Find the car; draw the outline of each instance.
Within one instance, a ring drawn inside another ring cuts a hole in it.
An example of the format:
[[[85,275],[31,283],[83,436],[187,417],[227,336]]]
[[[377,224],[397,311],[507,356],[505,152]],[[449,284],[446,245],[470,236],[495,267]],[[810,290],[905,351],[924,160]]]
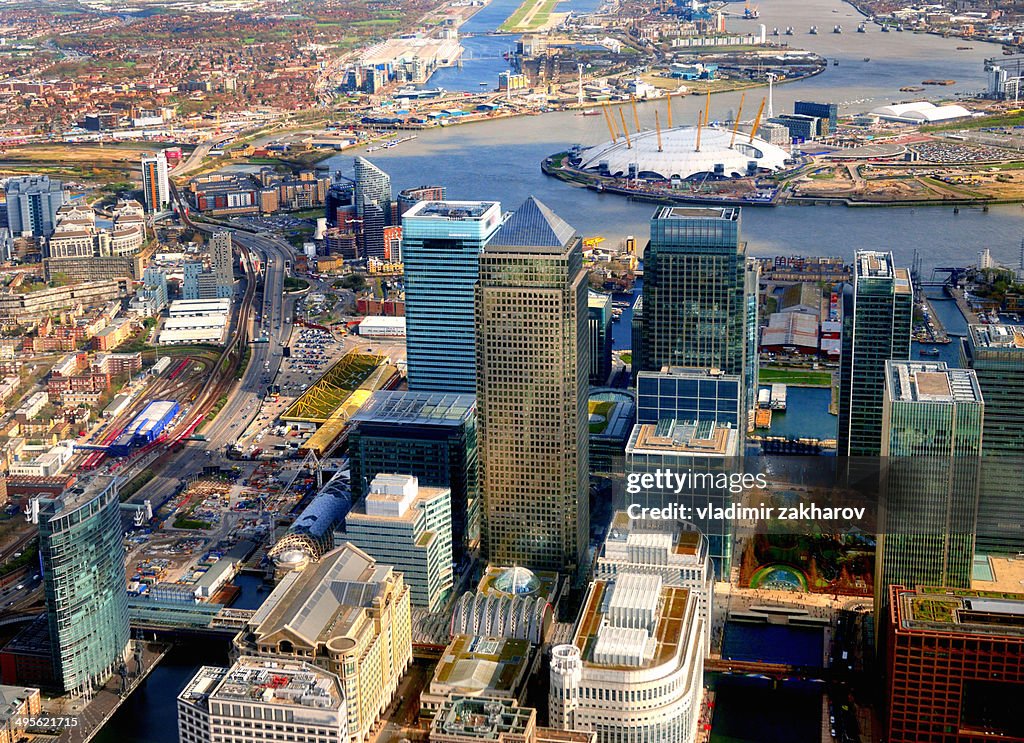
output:
[[[24,588],[24,584],[19,584],[16,586],[16,590],[20,590]]]

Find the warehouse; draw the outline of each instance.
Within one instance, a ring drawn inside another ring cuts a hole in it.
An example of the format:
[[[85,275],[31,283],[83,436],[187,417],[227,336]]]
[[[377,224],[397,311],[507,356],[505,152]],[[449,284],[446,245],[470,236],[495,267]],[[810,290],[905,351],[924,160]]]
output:
[[[363,319],[359,325],[359,335],[367,337],[406,337],[406,317],[371,316]]]
[[[108,449],[110,456],[126,456],[134,449],[153,442],[161,435],[180,410],[179,404],[172,400],[160,400],[150,402],[132,421],[110,445]]]
[[[227,326],[227,314],[223,313],[182,317],[170,317],[165,320],[160,331],[158,343],[162,345],[173,345],[187,343],[206,343],[219,344],[223,342]]]
[[[230,298],[214,299],[176,300],[170,303],[168,311],[171,318],[197,316],[212,314],[225,314],[229,312],[231,307],[231,302]]]

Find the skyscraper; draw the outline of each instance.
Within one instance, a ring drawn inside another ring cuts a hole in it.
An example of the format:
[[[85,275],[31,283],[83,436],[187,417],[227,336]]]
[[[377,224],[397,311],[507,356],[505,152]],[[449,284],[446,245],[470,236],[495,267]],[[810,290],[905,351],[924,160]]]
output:
[[[385,172],[363,157],[356,157],[354,166],[355,172],[354,199],[357,215],[363,217],[366,204],[377,205],[386,216],[386,222],[391,210],[392,196],[390,178]]]
[[[210,242],[211,268],[215,278],[218,298],[230,298],[232,294],[234,281],[233,268],[232,235],[227,231],[221,231],[213,234]]]
[[[910,354],[913,305],[913,292],[909,270],[894,267],[892,254],[866,250],[855,253],[853,282],[845,288],[843,300],[843,344],[840,368],[838,435],[838,455],[843,456],[879,456],[882,442],[882,418],[886,360],[907,360]]]
[[[168,172],[168,165],[165,154],[161,151],[154,154],[143,155],[141,160],[142,172],[142,188],[146,209],[151,213],[163,211],[170,205],[170,193]]]
[[[407,356],[409,388],[414,391],[461,393],[476,394],[475,287],[479,273],[480,252],[501,225],[500,203],[493,202],[421,201],[410,208],[403,217],[402,242],[405,275]]]
[[[881,484],[880,527],[877,542],[875,590],[877,600],[885,601],[889,585],[930,585],[957,588],[970,588],[974,550],[974,534],[978,501],[978,459],[981,455],[984,404],[977,378],[972,370],[948,369],[944,362],[886,361],[885,366],[881,456],[888,457]]]
[[[587,279],[582,263],[581,239],[573,228],[532,196],[507,219],[482,252],[477,297],[477,384],[483,493],[485,504],[485,542],[491,563],[574,571],[584,557],[589,533],[588,410],[589,345],[587,335]]]
[[[15,177],[8,179],[5,189],[8,226],[12,236],[30,235],[36,237],[43,237],[53,233],[57,209],[68,201],[68,195],[62,182],[44,175]]]
[[[125,659],[130,639],[124,551],[121,542],[122,528],[117,483],[114,477],[99,476],[54,498],[40,498],[32,503],[32,518],[39,526],[39,545],[47,610],[54,675],[65,691],[87,696],[95,686],[103,684]]]
[[[1024,550],[1024,523],[1019,516],[1024,509],[1024,496],[1021,492],[1019,475],[1024,459],[1024,415],[1020,412],[1024,393],[1024,326],[997,325],[972,325],[962,347],[962,365],[975,371],[985,402],[982,451],[984,471],[981,487],[976,548],[977,552],[1013,555]]]
[[[610,295],[593,292],[588,293],[588,318],[590,342],[590,384],[596,386],[607,386],[611,370],[612,332],[612,299]]]

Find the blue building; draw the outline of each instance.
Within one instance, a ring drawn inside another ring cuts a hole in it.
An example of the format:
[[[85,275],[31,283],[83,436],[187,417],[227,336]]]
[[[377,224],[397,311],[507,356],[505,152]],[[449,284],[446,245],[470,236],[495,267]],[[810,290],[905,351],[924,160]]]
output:
[[[402,252],[405,272],[408,381],[412,391],[476,394],[475,287],[479,274],[479,254],[501,224],[501,211],[499,202],[423,201],[410,208],[403,216]]]
[[[68,201],[68,194],[62,182],[45,176],[26,176],[10,178],[5,186],[6,206],[8,225],[11,234],[16,237],[27,235],[38,237],[48,236],[53,232],[57,210]]]
[[[174,401],[153,401],[148,404],[128,425],[109,446],[109,453],[113,456],[127,456],[133,449],[153,442],[160,436],[179,411],[179,404]]]
[[[807,101],[798,101],[794,103],[794,114],[815,117],[820,120],[819,130],[822,135],[832,134],[836,131],[838,120],[838,105],[835,103],[819,103]]]
[[[737,375],[730,375],[713,371],[675,367],[659,372],[639,372],[637,382],[637,424],[655,424],[664,419],[679,419],[697,421],[712,421],[744,430],[746,423],[742,379]]]

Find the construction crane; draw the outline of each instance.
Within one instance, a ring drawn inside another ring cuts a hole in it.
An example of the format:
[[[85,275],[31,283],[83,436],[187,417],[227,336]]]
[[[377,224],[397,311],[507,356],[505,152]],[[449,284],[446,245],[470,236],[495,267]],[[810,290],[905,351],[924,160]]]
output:
[[[641,129],[639,120],[638,111],[635,95],[631,95],[630,97],[634,120],[637,135],[641,133]]]
[[[604,242],[606,238],[599,236],[595,236],[593,237],[589,237],[584,239],[582,244],[585,250],[590,250],[594,249],[600,246],[600,244]]]

